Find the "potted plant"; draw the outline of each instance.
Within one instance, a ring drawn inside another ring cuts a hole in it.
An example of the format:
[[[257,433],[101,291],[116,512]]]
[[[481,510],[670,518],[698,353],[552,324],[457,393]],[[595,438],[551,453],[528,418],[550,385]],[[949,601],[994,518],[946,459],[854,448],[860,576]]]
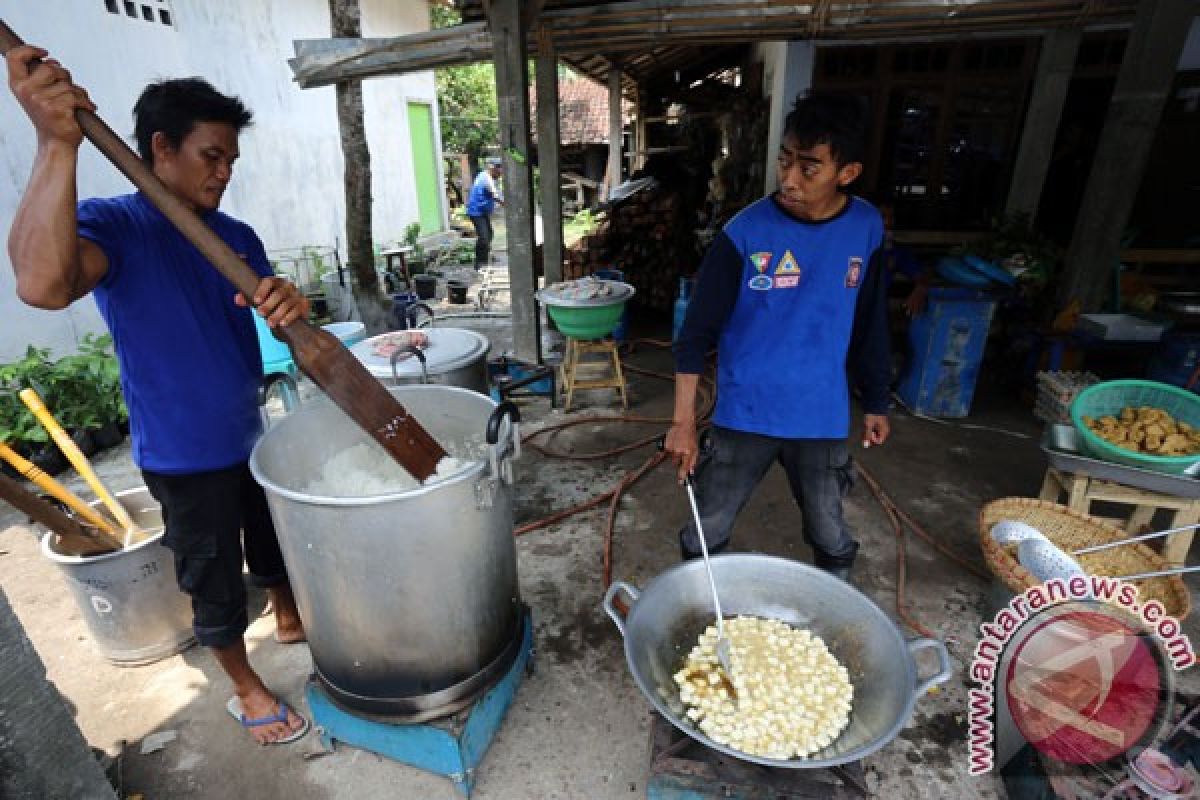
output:
[[[55,366],[49,359],[49,349],[28,345],[25,356],[16,361],[0,366],[0,396],[4,397],[5,417],[6,421],[0,435],[15,450],[32,461],[45,472],[54,476],[67,468],[66,459],[50,440],[49,436],[17,396],[20,390],[29,387],[36,389],[45,399],[49,393],[48,389],[55,385]]]
[[[405,228],[404,242],[411,252],[406,259],[410,275],[416,275],[424,272],[426,259],[425,250],[419,242],[421,227],[419,222],[413,222]]]

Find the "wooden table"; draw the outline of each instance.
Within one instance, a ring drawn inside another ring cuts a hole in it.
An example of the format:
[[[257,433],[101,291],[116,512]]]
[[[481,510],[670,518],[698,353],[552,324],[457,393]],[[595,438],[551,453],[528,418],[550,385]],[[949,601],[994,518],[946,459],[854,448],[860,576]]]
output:
[[[1047,469],[1039,497],[1043,500],[1058,503],[1062,493],[1066,492],[1068,508],[1083,513],[1089,513],[1093,502],[1109,502],[1133,506],[1133,510],[1124,526],[1129,533],[1136,534],[1145,526],[1149,526],[1156,511],[1161,508],[1173,512],[1171,528],[1180,527],[1200,522],[1200,499],[1183,498],[1096,479],[1084,474],[1063,472],[1052,467]],[[1167,536],[1162,552],[1165,559],[1173,566],[1183,565],[1189,551],[1195,531],[1185,531]]]

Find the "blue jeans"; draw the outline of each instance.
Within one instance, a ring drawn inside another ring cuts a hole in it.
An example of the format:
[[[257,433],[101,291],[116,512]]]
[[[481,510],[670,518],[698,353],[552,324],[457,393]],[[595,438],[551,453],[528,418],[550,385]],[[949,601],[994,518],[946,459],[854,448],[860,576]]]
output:
[[[697,501],[709,551],[719,551],[728,546],[735,519],[772,464],[778,460],[785,470],[793,496],[801,511],[803,539],[813,548],[815,565],[825,569],[848,567],[853,563],[859,545],[850,534],[842,512],[842,500],[853,484],[854,467],[845,440],[783,439],[713,426],[712,450],[698,468],[695,478]],[[680,531],[681,548],[685,557],[700,556],[700,547],[693,522]]]

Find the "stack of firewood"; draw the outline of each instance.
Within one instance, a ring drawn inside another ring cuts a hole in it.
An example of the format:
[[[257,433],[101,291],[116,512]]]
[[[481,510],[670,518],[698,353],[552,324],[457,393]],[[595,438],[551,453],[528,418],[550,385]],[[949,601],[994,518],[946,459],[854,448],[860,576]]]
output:
[[[634,302],[654,309],[670,310],[676,297],[679,276],[693,274],[699,261],[694,234],[683,210],[684,202],[679,192],[667,186],[649,187],[630,197],[610,212],[608,221],[568,250],[566,274],[569,278],[581,277],[601,269],[619,269],[638,292]]]

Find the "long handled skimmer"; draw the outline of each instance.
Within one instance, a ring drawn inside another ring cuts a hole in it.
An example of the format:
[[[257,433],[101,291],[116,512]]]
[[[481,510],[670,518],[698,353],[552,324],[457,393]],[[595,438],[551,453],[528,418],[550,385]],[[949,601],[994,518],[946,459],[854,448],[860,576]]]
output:
[[[691,508],[698,538],[713,599],[718,637],[715,650],[719,664],[732,684],[732,677],[731,644],[725,633],[723,621],[723,615],[713,573],[700,515],[695,497],[692,478],[689,474],[685,481],[685,485]]]

